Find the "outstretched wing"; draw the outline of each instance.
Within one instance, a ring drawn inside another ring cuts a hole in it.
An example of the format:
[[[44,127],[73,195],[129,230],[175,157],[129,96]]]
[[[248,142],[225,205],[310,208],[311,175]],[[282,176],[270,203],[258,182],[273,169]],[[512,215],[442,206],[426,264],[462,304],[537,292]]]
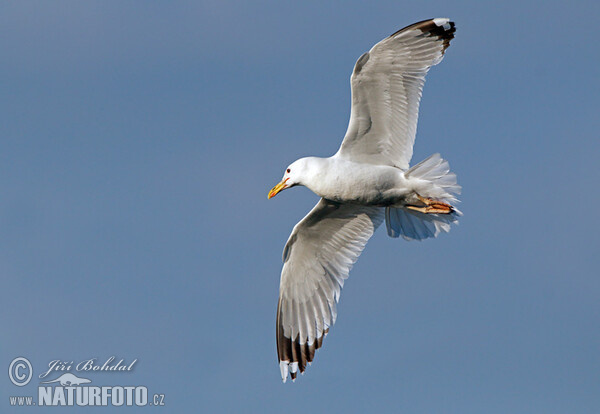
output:
[[[321,199],[308,215],[295,226],[284,249],[283,258],[284,263],[282,271],[276,325],[277,348],[282,378],[285,383],[289,372],[294,380],[298,370],[304,371],[307,363],[313,360],[315,350],[321,347],[323,339],[336,318],[336,304],[339,299],[340,292],[352,266],[356,261],[371,236],[383,220],[383,208],[337,203]]]
[[[392,165],[407,170],[412,155],[418,117],[419,104],[426,75],[430,67],[440,62],[455,32],[455,24],[445,17],[419,22],[402,29],[378,43],[373,48],[358,59],[351,77],[352,101],[351,114],[348,129],[337,155],[346,158],[366,163]]]

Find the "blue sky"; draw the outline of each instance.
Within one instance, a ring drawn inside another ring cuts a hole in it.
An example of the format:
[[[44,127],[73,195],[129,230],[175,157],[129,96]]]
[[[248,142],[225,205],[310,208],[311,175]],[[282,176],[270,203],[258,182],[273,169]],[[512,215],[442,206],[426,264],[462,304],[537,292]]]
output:
[[[0,410],[8,410],[8,396],[36,394],[37,378],[51,360],[105,359],[113,355],[138,362],[133,373],[93,373],[94,384],[140,384],[166,396],[164,412],[294,412],[595,413],[600,410],[600,311],[598,183],[600,84],[596,18],[600,13],[598,2],[527,1],[333,2],[103,2],[99,1],[0,2],[0,191],[1,363],[7,367],[16,356],[27,356],[34,368],[34,381],[21,389],[2,379]],[[281,384],[276,357],[274,328],[282,248],[294,224],[316,203],[317,197],[304,188],[287,191],[268,202],[266,195],[291,161],[306,155],[328,156],[336,151],[348,123],[350,99],[349,78],[355,60],[380,39],[413,22],[446,15],[457,23],[457,35],[441,64],[430,71],[424,92],[413,162],[439,151],[449,161],[463,187],[461,224],[439,239],[412,243],[388,238],[381,228],[371,240],[344,286],[337,322],[308,372],[294,383]]]

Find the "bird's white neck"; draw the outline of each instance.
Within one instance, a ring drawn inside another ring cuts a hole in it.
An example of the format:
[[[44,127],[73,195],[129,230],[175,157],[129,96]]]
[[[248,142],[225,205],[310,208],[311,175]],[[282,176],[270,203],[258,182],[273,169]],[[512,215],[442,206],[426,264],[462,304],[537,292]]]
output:
[[[305,186],[318,195],[323,196],[326,190],[322,185],[329,180],[330,176],[333,158],[307,157],[302,160],[304,160],[304,167],[302,170],[302,176],[300,182],[300,184]]]

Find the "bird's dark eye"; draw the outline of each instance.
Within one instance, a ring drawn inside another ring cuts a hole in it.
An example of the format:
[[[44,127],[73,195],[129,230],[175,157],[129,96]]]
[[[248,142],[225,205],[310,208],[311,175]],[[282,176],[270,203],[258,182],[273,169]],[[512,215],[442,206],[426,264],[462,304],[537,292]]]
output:
[[[289,168],[285,171],[288,173],[292,172],[291,171]]]

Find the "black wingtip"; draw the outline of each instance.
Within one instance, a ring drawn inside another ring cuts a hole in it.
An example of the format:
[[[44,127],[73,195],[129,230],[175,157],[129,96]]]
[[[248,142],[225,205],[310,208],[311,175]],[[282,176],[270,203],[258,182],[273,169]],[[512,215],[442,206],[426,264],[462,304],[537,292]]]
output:
[[[299,372],[303,373],[307,367],[314,359],[316,350],[322,347],[324,337],[328,334],[330,328],[325,328],[320,336],[319,336],[310,344],[307,342],[301,343],[299,334],[293,339],[285,336],[283,327],[281,324],[281,297],[278,302],[276,324],[276,338],[278,358],[279,363],[286,362],[290,365],[297,363]],[[288,371],[293,381],[297,377],[297,372]]]
[[[391,35],[390,37],[394,37],[406,31],[417,29],[421,31],[424,36],[434,36],[443,41],[443,52],[446,50],[454,36],[456,30],[455,23],[446,18],[434,18],[415,23],[399,30]]]
[[[434,36],[443,41],[443,45],[444,45],[442,53],[449,47],[451,41],[454,37],[456,31],[456,27],[454,22],[447,19],[432,19],[430,22],[434,24],[429,24],[422,28],[421,29],[425,35]]]

